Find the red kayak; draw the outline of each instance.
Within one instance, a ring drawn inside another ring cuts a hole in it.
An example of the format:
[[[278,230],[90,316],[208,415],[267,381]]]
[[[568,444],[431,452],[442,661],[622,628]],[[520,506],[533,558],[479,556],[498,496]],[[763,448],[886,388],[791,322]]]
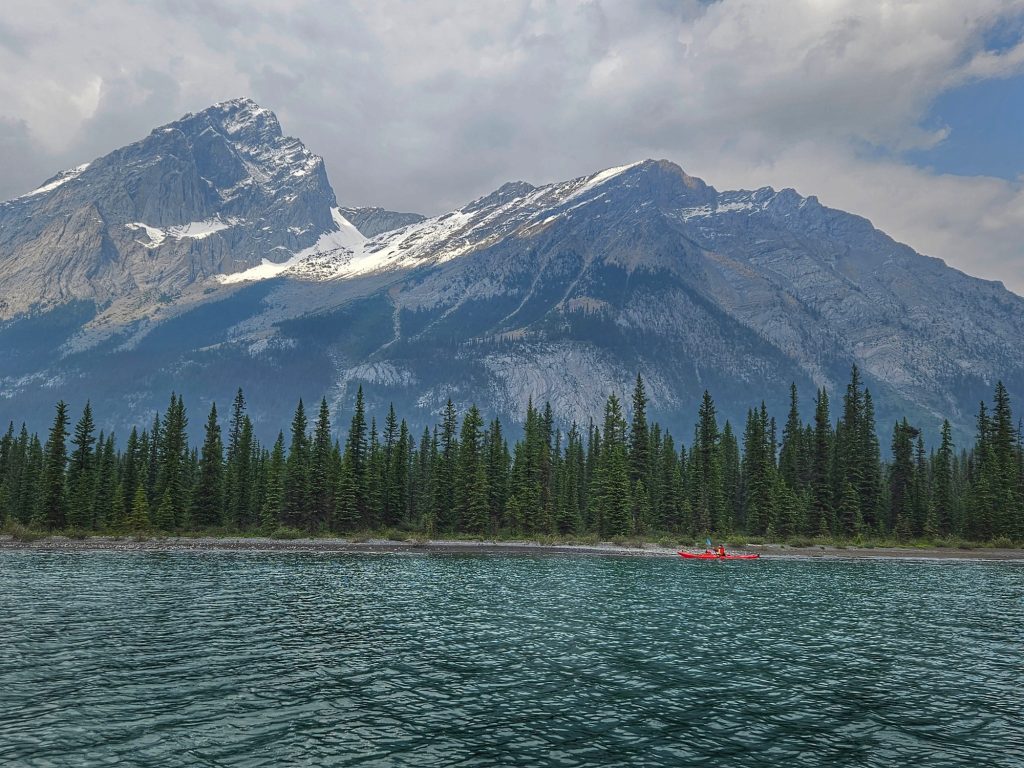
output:
[[[720,555],[713,553],[695,553],[683,551],[679,551],[678,554],[685,559],[712,560],[751,560],[760,558],[760,554],[732,554]]]

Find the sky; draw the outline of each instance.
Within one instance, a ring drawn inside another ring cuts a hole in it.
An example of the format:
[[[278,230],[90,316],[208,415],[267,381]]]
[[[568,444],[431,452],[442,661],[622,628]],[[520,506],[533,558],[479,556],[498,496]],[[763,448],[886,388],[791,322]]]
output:
[[[863,215],[892,236],[973,275],[1000,281],[1024,295],[1024,0],[717,0],[473,0],[5,0],[0,34],[0,200],[29,191],[59,170],[77,165],[146,135],[155,127],[228,98],[248,96],[277,113],[284,130],[324,157],[339,202],[435,214],[461,206],[512,179],[541,184],[647,158],[667,158],[720,189],[790,186],[829,205]]]

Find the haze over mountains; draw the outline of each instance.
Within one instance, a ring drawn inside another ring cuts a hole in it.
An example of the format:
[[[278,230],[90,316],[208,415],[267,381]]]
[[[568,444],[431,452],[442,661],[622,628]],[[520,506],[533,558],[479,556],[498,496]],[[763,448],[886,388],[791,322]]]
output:
[[[378,412],[392,401],[423,428],[449,397],[511,421],[520,419],[528,399],[550,400],[561,421],[597,419],[608,391],[627,392],[638,370],[647,380],[654,416],[688,441],[700,394],[710,388],[723,415],[736,422],[764,396],[780,417],[790,381],[799,384],[806,411],[817,385],[840,395],[852,364],[860,365],[876,399],[881,430],[902,414],[931,429],[947,416],[962,434],[970,432],[977,403],[1001,377],[1015,396],[1024,395],[1024,300],[996,283],[967,276],[890,239],[863,218],[824,206],[791,190],[719,191],[667,161],[645,161],[542,187],[515,181],[450,213],[433,218],[355,206],[340,189],[341,209],[320,158],[282,131],[274,114],[241,98],[158,128],[143,140],[49,180],[30,194],[0,205],[0,415],[44,427],[59,397],[78,407],[91,396],[101,421],[122,429],[163,408],[172,389],[183,393],[196,423],[212,398],[226,405],[237,386],[245,387],[257,423],[267,430],[286,426],[297,399],[327,397],[336,408],[347,408],[361,383]]]

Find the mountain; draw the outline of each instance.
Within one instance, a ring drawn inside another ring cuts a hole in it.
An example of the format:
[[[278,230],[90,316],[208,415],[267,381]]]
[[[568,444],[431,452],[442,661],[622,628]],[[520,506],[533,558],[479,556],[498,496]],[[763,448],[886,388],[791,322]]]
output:
[[[791,190],[719,191],[667,161],[645,161],[554,184],[511,183],[457,210],[431,219],[373,209],[337,206],[320,161],[294,139],[284,139],[273,115],[243,99],[196,114],[0,208],[0,295],[7,301],[0,342],[10,352],[0,364],[0,391],[10,412],[47,420],[54,399],[93,394],[95,409],[119,426],[146,420],[174,388],[198,411],[244,387],[253,413],[266,429],[287,425],[295,399],[327,396],[339,416],[362,383],[378,413],[391,401],[419,427],[432,422],[448,397],[515,422],[529,400],[550,400],[562,423],[598,418],[607,392],[626,395],[638,370],[647,379],[653,415],[688,440],[700,394],[710,388],[723,416],[739,424],[763,396],[781,418],[791,381],[801,388],[805,418],[818,385],[840,397],[852,364],[860,366],[875,398],[881,431],[902,414],[933,431],[948,416],[963,437],[971,431],[976,404],[1001,377],[1014,395],[1024,395],[1024,300],[996,283],[972,278],[889,238],[861,217],[828,208]],[[226,147],[224,165],[248,173],[244,205],[196,148],[206,140]],[[169,164],[175,178],[209,179],[209,207],[185,207],[184,184],[141,169]],[[32,235],[44,219],[65,222],[60,239],[81,244],[56,252],[33,245]],[[200,238],[169,234],[210,219],[235,222]],[[117,198],[118,188],[140,189],[144,177],[150,192]],[[129,226],[136,222],[164,233],[148,239]],[[165,150],[162,135],[177,132],[177,155]],[[119,249],[115,258],[102,249],[103,232]]]
[[[204,277],[259,264],[264,259],[279,260],[315,243],[322,234],[338,228],[331,214],[336,202],[321,159],[293,138],[284,137],[275,114],[244,98],[224,103],[159,128],[140,141],[54,177],[29,194],[0,205],[0,251],[5,269],[0,274],[0,316],[9,318],[29,311],[42,311],[75,300],[91,300],[100,305],[153,291],[172,293]]]

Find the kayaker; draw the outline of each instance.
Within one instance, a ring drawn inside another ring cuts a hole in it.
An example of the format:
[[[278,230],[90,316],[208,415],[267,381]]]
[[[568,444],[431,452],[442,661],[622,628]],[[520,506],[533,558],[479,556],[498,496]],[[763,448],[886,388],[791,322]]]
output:
[[[716,554],[720,557],[724,557],[726,556],[726,552],[723,545],[722,546],[721,543],[717,549]]]

